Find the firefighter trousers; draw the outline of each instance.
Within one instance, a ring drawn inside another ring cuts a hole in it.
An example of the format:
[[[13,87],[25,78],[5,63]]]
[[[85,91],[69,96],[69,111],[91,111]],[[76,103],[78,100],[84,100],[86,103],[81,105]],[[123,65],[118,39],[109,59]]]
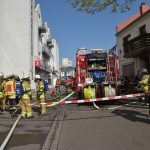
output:
[[[40,107],[41,111],[40,109],[41,113],[40,111],[41,115],[46,115],[46,109],[45,98],[40,98]]]
[[[3,108],[3,98],[0,98],[0,109],[2,112]]]
[[[30,103],[30,99],[25,99],[21,100],[21,108],[22,110],[21,115],[23,118],[28,117],[26,118],[32,117],[32,109]]]
[[[12,117],[16,117],[17,115],[17,110],[16,103],[16,99],[10,99],[9,97],[9,106],[10,104],[9,113],[10,113]]]
[[[5,93],[2,101],[3,103],[3,109],[5,110],[6,107],[8,107],[8,101],[6,101],[6,95]]]

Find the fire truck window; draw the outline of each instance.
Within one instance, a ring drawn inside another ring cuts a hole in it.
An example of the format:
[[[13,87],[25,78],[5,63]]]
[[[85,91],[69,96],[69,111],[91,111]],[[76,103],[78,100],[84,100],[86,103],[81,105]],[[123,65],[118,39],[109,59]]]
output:
[[[86,73],[86,69],[81,69],[81,73]]]

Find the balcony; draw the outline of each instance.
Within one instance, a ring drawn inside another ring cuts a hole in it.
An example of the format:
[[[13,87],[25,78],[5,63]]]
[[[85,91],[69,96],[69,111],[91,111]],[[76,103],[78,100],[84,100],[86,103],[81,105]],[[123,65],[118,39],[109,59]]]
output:
[[[47,72],[52,72],[52,67],[50,65],[46,65],[45,67]]]
[[[52,53],[50,51],[47,47],[42,47],[42,52],[44,56],[48,58],[52,57]]]
[[[35,66],[37,71],[38,70],[39,70],[50,73],[51,71],[52,73],[52,68],[49,66],[47,66],[43,64],[41,65],[39,66],[41,67],[37,67]]]
[[[124,57],[127,58],[132,58],[139,57],[139,56],[149,52],[150,48],[150,33],[145,33],[145,34],[138,36],[134,38],[123,44],[124,50]]]
[[[54,44],[50,43],[48,45],[49,48],[53,48],[54,46]]]
[[[47,40],[47,44],[51,44],[52,42],[52,38],[48,38]]]
[[[46,69],[45,70],[45,65],[41,65],[40,67],[40,71],[41,70],[45,71]]]
[[[42,33],[46,33],[46,28],[43,23],[42,26],[39,27],[39,33],[41,34]]]

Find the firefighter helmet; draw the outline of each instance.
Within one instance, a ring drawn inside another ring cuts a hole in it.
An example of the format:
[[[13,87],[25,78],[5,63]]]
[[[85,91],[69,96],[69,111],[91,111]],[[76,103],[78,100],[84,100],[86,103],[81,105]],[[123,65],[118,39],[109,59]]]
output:
[[[148,73],[148,70],[146,68],[142,68],[141,71],[143,73]]]
[[[35,79],[41,79],[40,75],[35,75]]]
[[[27,74],[23,76],[25,77],[22,78],[22,80],[30,80],[29,76]]]

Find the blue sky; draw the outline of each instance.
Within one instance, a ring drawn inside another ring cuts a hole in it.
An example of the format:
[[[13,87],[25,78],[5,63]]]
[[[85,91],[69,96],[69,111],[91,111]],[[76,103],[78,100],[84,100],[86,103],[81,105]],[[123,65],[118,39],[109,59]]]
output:
[[[115,44],[116,43],[115,30],[116,26],[123,22],[138,12],[140,4],[144,1],[150,8],[150,4],[149,0],[139,0],[131,5],[131,9],[129,12],[125,13],[111,13],[111,12],[110,8],[108,8],[104,11],[102,13],[98,13],[93,15],[87,14],[82,13],[77,11],[71,7],[67,0],[36,0],[36,3],[40,4],[43,21],[49,22],[48,23],[48,24],[51,30],[52,37],[56,39],[58,43],[59,48],[60,60],[60,65],[61,63],[61,59],[65,57],[69,58],[69,60],[72,60],[74,67],[75,65],[75,59],[77,48],[81,47],[85,47],[89,49],[98,48],[100,48],[106,50],[112,48]]]

